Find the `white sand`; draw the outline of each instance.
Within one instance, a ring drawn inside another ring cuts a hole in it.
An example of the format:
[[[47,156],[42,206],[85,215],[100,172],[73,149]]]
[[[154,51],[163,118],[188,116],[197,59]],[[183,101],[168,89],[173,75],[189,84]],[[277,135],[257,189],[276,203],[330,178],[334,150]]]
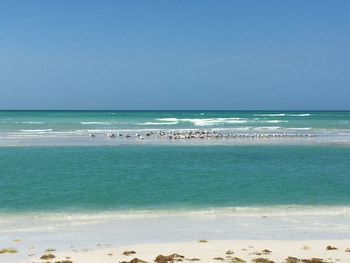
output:
[[[248,262],[255,258],[267,258],[275,262],[286,262],[285,259],[290,256],[302,259],[321,258],[326,262],[350,262],[350,253],[345,251],[350,245],[350,240],[321,240],[287,241],[265,240],[210,240],[206,243],[196,242],[168,243],[154,244],[131,245],[122,247],[113,247],[106,244],[96,246],[96,249],[86,249],[82,248],[78,249],[73,248],[69,251],[57,251],[51,252],[57,257],[50,262],[66,259],[68,256],[74,263],[115,263],[125,261],[129,261],[136,257],[149,262],[153,262],[157,255],[169,255],[175,253],[186,256],[183,262],[191,262],[187,259],[199,258],[201,262],[224,262],[213,258],[222,257],[227,262],[233,262],[230,258],[238,257]],[[46,252],[37,250],[32,248],[31,253],[25,260],[15,261],[15,255],[0,255],[0,262],[13,262],[27,263],[38,262],[48,262],[38,259]],[[127,250],[134,250],[137,254],[126,256],[122,254]],[[267,254],[257,255],[260,251],[267,249],[273,252]],[[326,250],[327,245],[330,245],[337,248],[337,250]],[[230,250],[235,253],[231,255],[225,254]]]
[[[38,263],[55,262],[70,257],[74,263],[116,263],[124,261],[128,262],[136,257],[152,263],[159,254],[168,255],[175,253],[184,255],[186,259],[197,258],[204,262],[221,262],[213,258],[220,257],[226,259],[226,253],[229,249],[234,251],[233,257],[238,257],[250,262],[254,258],[261,257],[270,259],[276,262],[285,262],[285,258],[289,256],[305,259],[309,259],[315,257],[324,259],[328,262],[341,262],[350,263],[350,253],[345,251],[350,245],[350,215],[347,207],[339,208],[304,208],[276,209],[270,208],[252,212],[246,211],[217,211],[165,214],[146,213],[136,214],[80,214],[74,215],[52,214],[19,216],[6,216],[0,217],[0,250],[4,248],[15,248],[19,252],[14,254],[0,254],[0,263]],[[39,260],[47,248],[54,248],[55,259],[50,260]],[[135,250],[137,255],[125,256],[121,254],[126,250]],[[273,253],[266,255],[255,255],[263,249],[269,249]],[[325,250],[328,245],[335,246],[338,250]],[[208,243],[199,243],[198,239],[209,239]],[[302,249],[305,245],[310,249]]]

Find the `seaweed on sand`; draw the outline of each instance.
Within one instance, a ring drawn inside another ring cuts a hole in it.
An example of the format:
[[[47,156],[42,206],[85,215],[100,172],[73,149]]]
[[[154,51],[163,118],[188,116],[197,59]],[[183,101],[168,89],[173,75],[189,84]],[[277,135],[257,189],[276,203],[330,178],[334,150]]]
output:
[[[127,250],[123,252],[123,255],[128,256],[134,254],[136,254],[136,252],[132,250]]]
[[[234,257],[232,258],[227,262],[236,263],[246,263],[246,261],[238,257]]]
[[[165,263],[177,261],[182,261],[185,257],[182,255],[180,255],[175,253],[167,256],[162,255],[158,255],[154,261],[154,262],[159,263]]]
[[[267,249],[263,249],[261,252],[261,254],[262,254],[266,255],[271,253],[272,251]]]
[[[284,262],[289,263],[297,263],[301,262],[301,260],[295,257],[292,257],[290,256],[284,260],[286,261]]]
[[[337,248],[335,247],[330,246],[332,245],[328,245],[326,248],[326,250],[337,250]]]
[[[39,258],[43,260],[48,260],[56,258],[56,256],[50,253],[48,254],[43,255]]]
[[[13,248],[3,248],[5,249],[0,249],[0,254],[7,254],[5,253],[13,254],[18,252],[18,250]]]
[[[129,261],[124,261],[118,263],[146,263],[148,262],[137,258],[135,258]]]
[[[274,261],[269,260],[271,259],[263,258],[256,258],[252,260],[253,262],[258,263],[274,263]]]
[[[301,262],[304,263],[324,263],[326,262],[322,260],[324,259],[316,258],[312,258],[310,259],[302,259]]]

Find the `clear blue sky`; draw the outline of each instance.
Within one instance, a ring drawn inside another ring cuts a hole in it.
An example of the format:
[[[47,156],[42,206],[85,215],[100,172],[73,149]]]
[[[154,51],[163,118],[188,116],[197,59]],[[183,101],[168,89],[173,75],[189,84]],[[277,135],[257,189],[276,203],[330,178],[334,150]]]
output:
[[[23,0],[23,1],[0,1],[0,109],[350,109],[350,1],[293,1],[260,1],[202,1],[191,0],[173,1],[71,1]]]

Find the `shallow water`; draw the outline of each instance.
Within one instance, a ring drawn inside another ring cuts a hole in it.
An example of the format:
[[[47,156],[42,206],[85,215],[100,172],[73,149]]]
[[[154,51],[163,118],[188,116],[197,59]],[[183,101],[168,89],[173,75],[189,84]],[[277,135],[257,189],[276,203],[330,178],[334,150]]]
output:
[[[30,147],[2,148],[0,152],[1,189],[0,196],[0,211],[4,212],[29,211],[72,211],[145,210],[179,209],[183,210],[231,207],[264,207],[286,205],[350,205],[350,148],[345,146],[193,146],[122,146],[118,147]]]
[[[26,241],[17,248],[24,249],[25,243],[43,248],[51,246],[67,249],[72,245],[92,247],[101,242],[117,245],[140,243],[184,241],[201,239],[342,239],[350,237],[350,112],[117,112],[1,112],[0,113],[0,147],[0,163],[0,245],[6,246],[18,238]],[[249,139],[159,140],[153,137],[140,140],[134,134],[161,130],[165,131],[191,129],[208,130],[232,133],[314,133],[317,137],[259,139]],[[107,132],[120,132],[132,135],[131,140],[124,138],[106,139]],[[97,136],[91,139],[88,133],[93,133]]]

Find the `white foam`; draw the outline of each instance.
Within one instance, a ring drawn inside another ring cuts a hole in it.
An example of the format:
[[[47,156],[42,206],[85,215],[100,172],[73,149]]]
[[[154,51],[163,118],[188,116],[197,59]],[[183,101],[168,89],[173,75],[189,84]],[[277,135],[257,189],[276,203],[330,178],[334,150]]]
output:
[[[212,207],[204,209],[179,209],[135,210],[130,209],[126,210],[121,210],[98,212],[43,212],[39,213],[35,212],[19,213],[10,214],[0,213],[0,220],[10,220],[17,217],[20,218],[30,217],[41,218],[47,220],[51,220],[94,219],[128,218],[153,218],[189,216],[191,217],[195,216],[203,217],[215,215],[216,216],[230,216],[234,217],[239,216],[249,217],[274,216],[303,216],[326,215],[343,215],[350,216],[350,206],[322,206],[300,205],[278,205],[274,206],[265,206],[257,207],[251,206],[239,207]]]
[[[245,120],[228,120],[224,122],[227,123],[235,123],[233,124],[240,123],[246,123],[249,121]]]
[[[289,121],[283,120],[267,120],[262,122],[271,123],[285,123]]]
[[[44,124],[44,122],[34,121],[25,121],[20,123],[24,124]]]
[[[278,113],[274,114],[254,114],[254,116],[258,116],[271,117],[286,116],[286,114],[284,113]]]
[[[309,127],[301,127],[299,128],[287,128],[285,129],[292,130],[310,130],[313,128]]]
[[[137,123],[137,125],[160,125],[158,126],[165,125],[175,125],[179,122],[175,121],[169,121],[167,122],[149,122],[141,123]]]
[[[159,118],[155,120],[159,121],[172,122],[177,122],[180,120],[176,118]]]
[[[276,117],[289,116],[300,117],[311,116],[311,114],[307,113],[294,114],[278,113],[275,113],[271,114],[254,114],[254,116],[271,117]]]
[[[20,130],[20,132],[25,132],[34,133],[49,132],[53,131],[53,129],[27,129],[23,130]]]
[[[151,122],[139,123],[139,125],[169,125],[176,124],[180,122],[184,122],[182,123],[188,122],[200,127],[203,126],[211,126],[229,124],[239,124],[251,122],[273,123],[285,123],[289,121],[285,120],[259,120],[258,118],[252,119],[234,117],[230,117],[228,118],[161,118],[155,119],[159,122]]]
[[[281,128],[280,126],[263,126],[261,127],[255,127],[252,129],[257,130],[277,130]]]
[[[247,119],[239,118],[208,118],[204,119],[198,118],[189,119],[183,118],[185,119],[178,119],[179,121],[184,122],[188,122],[192,123],[196,126],[210,126],[224,124],[237,124],[249,122],[248,121]]]
[[[81,124],[86,125],[109,125],[113,123],[109,122],[80,122]]]
[[[301,114],[291,114],[288,116],[302,117],[307,116],[311,116],[311,114],[305,113]]]

